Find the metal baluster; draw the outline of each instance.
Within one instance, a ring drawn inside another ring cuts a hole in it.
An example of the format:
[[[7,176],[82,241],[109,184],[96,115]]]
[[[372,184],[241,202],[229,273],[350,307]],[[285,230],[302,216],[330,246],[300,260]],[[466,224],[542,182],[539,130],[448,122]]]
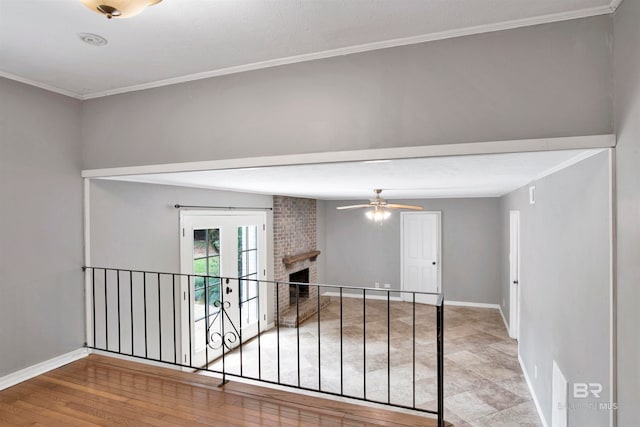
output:
[[[257,338],[258,342],[258,369],[259,373],[258,377],[261,381],[261,324],[260,301],[260,281],[256,281],[257,293],[257,306],[258,328],[258,334]]]
[[[120,299],[120,270],[117,270],[117,305],[118,327],[118,353],[121,353],[121,320]]]
[[[344,394],[343,379],[343,289],[344,288],[340,287],[340,343],[340,394],[342,395]]]
[[[105,339],[106,341],[105,350],[109,351],[109,346],[108,325],[108,307],[107,286],[107,269],[104,269],[104,285],[105,307]]]
[[[92,287],[93,309],[93,347],[96,348],[96,301],[95,280],[95,269],[92,268]]]
[[[239,337],[240,369],[240,376],[243,377],[243,352],[242,331],[242,320],[243,322],[242,313],[242,305],[243,307],[241,288],[242,290],[242,281],[238,279],[239,306],[239,329],[238,333]]]
[[[189,366],[193,368],[193,361],[192,359],[193,355],[192,334],[192,330],[194,326],[192,322],[192,314],[191,295],[191,291],[192,275],[187,276],[188,281],[187,298],[188,323],[189,347]]]
[[[297,343],[297,379],[298,387],[300,387],[300,344],[299,329],[300,325],[299,316],[299,284],[296,284],[296,321]]]
[[[220,308],[221,312],[220,314],[221,322],[222,352],[222,383],[218,386],[223,386],[227,382],[226,378],[225,351],[225,320],[224,316],[225,312],[224,303],[224,295],[225,293],[222,288],[222,279],[220,279],[220,292],[219,292],[221,299],[221,304]],[[225,285],[228,286],[229,284],[229,280],[227,277],[225,280]]]
[[[276,282],[276,315],[277,331],[276,329],[277,335],[277,383],[280,384],[280,326],[279,305],[280,307],[279,300],[279,284],[280,283]]]
[[[174,363],[177,363],[177,347],[176,324],[176,277],[174,273],[172,276],[172,290],[173,324],[173,337],[174,359]]]
[[[317,324],[318,346],[318,390],[320,391],[322,390],[321,383],[321,338],[320,331],[321,333],[320,322],[321,321],[320,314],[320,291],[319,286],[316,286],[317,290]]]
[[[444,345],[444,304],[442,300],[440,300],[436,308],[437,322],[437,358],[438,404],[438,427],[444,427],[444,399],[443,395],[444,379],[444,361],[443,357]]]
[[[144,316],[144,330],[145,352],[145,358],[148,358],[148,344],[147,317],[147,311],[146,288],[146,274],[147,273],[143,272],[143,294]]]
[[[390,363],[390,291],[387,291],[387,375],[387,395],[388,393],[387,400],[390,405],[391,376]]]
[[[363,289],[363,397],[366,401],[366,291],[367,290]]]
[[[208,328],[209,328],[209,277],[207,276],[203,278],[203,285],[205,300],[204,330],[205,336],[205,363],[204,367],[207,371],[209,367],[209,342],[211,334]],[[208,257],[206,260],[207,264],[209,262]],[[208,238],[207,236],[206,242],[208,242]],[[195,297],[195,289],[194,291],[194,299]],[[223,368],[224,366],[224,358],[223,360]],[[219,288],[221,291],[221,286]],[[194,317],[195,319],[195,312]],[[219,293],[222,294],[222,292]]]
[[[133,357],[134,353],[134,315],[133,292],[133,271],[129,271],[130,287],[130,304],[131,336],[131,354]]]
[[[416,392],[415,388],[416,378],[416,321],[416,297],[415,293],[412,293],[413,297],[413,301],[412,305],[413,313],[412,330],[413,338],[412,343],[413,347],[412,354],[412,379],[413,407],[415,410],[416,404]]]
[[[160,277],[160,273],[158,273],[157,276],[157,280],[158,302],[158,316],[159,338],[159,360],[162,360],[162,332],[161,311],[162,313],[161,306],[161,287],[160,283],[161,279]]]

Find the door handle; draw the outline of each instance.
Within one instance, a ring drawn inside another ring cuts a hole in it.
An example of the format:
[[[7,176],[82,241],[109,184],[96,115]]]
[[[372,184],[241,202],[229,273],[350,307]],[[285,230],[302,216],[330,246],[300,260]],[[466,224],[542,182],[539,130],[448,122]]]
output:
[[[232,293],[232,287],[231,289],[228,285],[225,290],[225,292],[228,296],[229,293]]]
[[[514,280],[513,283],[514,284],[519,284],[519,281],[518,280]]]
[[[436,261],[434,261],[433,260],[432,265],[436,265]]]

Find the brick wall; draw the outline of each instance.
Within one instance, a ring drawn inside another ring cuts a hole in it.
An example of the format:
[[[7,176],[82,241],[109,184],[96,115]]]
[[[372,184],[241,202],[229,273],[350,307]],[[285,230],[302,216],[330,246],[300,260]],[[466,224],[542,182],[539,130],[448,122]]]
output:
[[[308,260],[295,263],[287,268],[283,262],[284,257],[315,250],[317,246],[316,200],[312,199],[297,198],[282,196],[273,196],[273,203],[274,274],[274,281],[288,282],[290,273],[309,268],[309,283],[317,283],[317,262]],[[289,284],[279,285],[278,295],[280,311],[284,310],[289,307]],[[312,286],[309,290],[309,298],[317,298],[317,288]],[[278,302],[275,297],[274,301]]]

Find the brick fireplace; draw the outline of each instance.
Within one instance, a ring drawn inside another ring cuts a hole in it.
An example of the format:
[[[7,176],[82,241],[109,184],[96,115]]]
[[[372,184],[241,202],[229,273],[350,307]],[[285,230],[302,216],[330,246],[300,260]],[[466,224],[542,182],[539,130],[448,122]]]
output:
[[[274,301],[278,305],[274,308],[274,312],[280,311],[279,323],[289,326],[296,326],[305,320],[301,314],[300,319],[291,317],[291,298],[289,282],[294,281],[300,282],[300,280],[291,280],[303,272],[308,283],[317,283],[317,264],[316,260],[320,252],[316,250],[317,240],[316,201],[312,199],[298,198],[282,196],[273,196],[274,258],[274,280],[281,283],[278,288],[278,294]],[[310,302],[308,307],[317,306],[318,290],[316,286],[307,286],[306,300]],[[317,312],[317,308],[308,316],[305,309],[305,317],[309,317]]]

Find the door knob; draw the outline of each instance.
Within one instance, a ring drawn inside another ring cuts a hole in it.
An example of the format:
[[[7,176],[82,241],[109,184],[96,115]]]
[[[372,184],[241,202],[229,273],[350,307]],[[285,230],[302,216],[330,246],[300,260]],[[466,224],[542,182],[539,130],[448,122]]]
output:
[[[436,261],[434,261],[433,260],[432,265],[436,265]]]
[[[232,288],[231,288],[228,286],[227,285],[225,292],[227,294],[232,293]]]
[[[517,284],[520,282],[518,280],[514,280],[513,283],[513,284]]]

